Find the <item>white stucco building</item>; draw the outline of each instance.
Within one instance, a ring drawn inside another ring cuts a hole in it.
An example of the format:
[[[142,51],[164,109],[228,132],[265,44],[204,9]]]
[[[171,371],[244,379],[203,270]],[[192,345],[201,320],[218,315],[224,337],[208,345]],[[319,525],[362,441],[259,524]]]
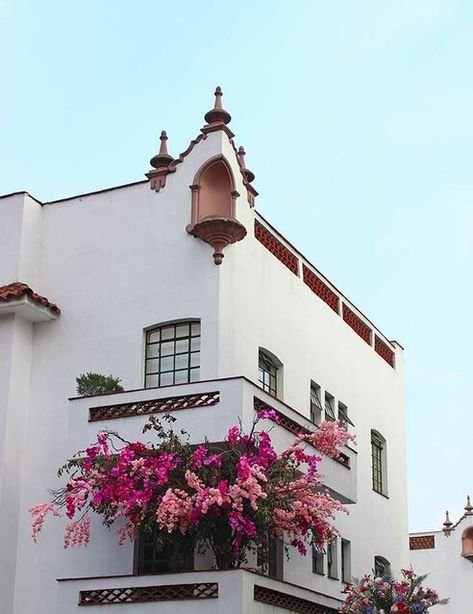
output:
[[[414,533],[410,534],[410,556],[412,567],[419,573],[430,573],[426,585],[433,587],[442,598],[449,598],[449,603],[441,607],[441,614],[451,614],[468,613],[473,611],[473,508],[468,495],[464,513],[455,524],[451,522],[447,511],[445,521],[441,530]]]
[[[0,613],[9,614],[75,614],[86,604],[91,612],[165,613],[334,612],[340,603],[342,582],[389,561],[395,573],[409,562],[406,495],[402,347],[388,338],[254,208],[253,174],[246,167],[243,149],[238,150],[217,90],[215,108],[205,115],[205,125],[186,151],[174,159],[167,153],[165,133],[147,180],[43,204],[25,192],[0,197],[0,545]],[[74,452],[87,446],[100,428],[109,427],[129,438],[140,438],[147,415],[136,415],[137,408],[150,413],[170,408],[196,441],[220,441],[239,417],[247,425],[260,401],[276,409],[284,419],[274,433],[278,445],[289,443],[295,429],[314,429],[321,418],[350,417],[358,444],[345,448],[343,462],[325,459],[322,468],[328,488],[350,508],[350,516],[336,519],[342,537],[325,557],[303,557],[294,551],[289,562],[276,555],[270,576],[242,570],[212,571],[212,562],[195,558],[193,570],[179,573],[133,544],[117,546],[115,533],[104,528],[97,517],[89,547],[63,551],[60,521],[47,523],[37,544],[32,543],[28,507],[47,499],[47,489],[58,487],[57,468]],[[88,370],[120,377],[126,392],[87,398],[75,398],[75,377]]]

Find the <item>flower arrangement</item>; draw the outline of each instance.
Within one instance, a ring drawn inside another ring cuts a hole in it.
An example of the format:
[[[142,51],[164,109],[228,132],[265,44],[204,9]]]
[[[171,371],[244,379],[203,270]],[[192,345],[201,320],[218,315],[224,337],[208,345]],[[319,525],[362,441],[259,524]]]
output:
[[[389,614],[393,613],[404,614],[426,614],[430,607],[439,604],[446,604],[449,600],[439,598],[435,590],[423,588],[422,584],[427,576],[418,576],[411,570],[402,570],[402,579],[397,581],[388,573],[379,578],[367,574],[360,580],[355,580],[353,585],[347,585],[344,592],[348,595],[339,610],[340,613],[349,614]]]
[[[285,539],[305,555],[309,545],[321,549],[338,534],[333,524],[335,512],[348,512],[342,504],[325,492],[318,466],[322,458],[314,451],[338,458],[340,445],[353,438],[339,422],[323,422],[314,433],[298,434],[287,449],[278,454],[273,447],[269,430],[258,430],[259,421],[267,419],[278,423],[278,414],[270,409],[262,411],[256,416],[249,434],[244,433],[240,424],[230,427],[224,443],[192,446],[185,431],[176,434],[172,427],[173,417],[166,414],[162,420],[152,416],[142,431],[154,431],[157,443],[128,442],[117,433],[108,431],[100,432],[95,443],[77,454],[58,471],[68,475],[66,486],[52,493],[52,500],[29,509],[33,517],[33,538],[35,542],[48,513],[59,517],[63,508],[69,521],[65,529],[64,547],[87,544],[90,538],[90,512],[100,514],[106,526],[117,525],[118,543],[136,539],[141,532],[153,532],[159,545],[166,546],[182,534],[200,548],[213,550],[216,567],[221,569],[240,566],[246,562],[248,553],[255,550],[270,536]]]

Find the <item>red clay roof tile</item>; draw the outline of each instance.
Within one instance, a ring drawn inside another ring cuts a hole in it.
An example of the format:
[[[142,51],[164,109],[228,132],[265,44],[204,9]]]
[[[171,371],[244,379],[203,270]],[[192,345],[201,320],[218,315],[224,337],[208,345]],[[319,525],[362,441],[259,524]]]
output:
[[[11,300],[17,300],[27,296],[36,303],[48,309],[58,316],[61,312],[59,307],[51,302],[46,298],[37,294],[26,284],[19,282],[15,282],[4,286],[0,286],[0,302],[7,302]]]

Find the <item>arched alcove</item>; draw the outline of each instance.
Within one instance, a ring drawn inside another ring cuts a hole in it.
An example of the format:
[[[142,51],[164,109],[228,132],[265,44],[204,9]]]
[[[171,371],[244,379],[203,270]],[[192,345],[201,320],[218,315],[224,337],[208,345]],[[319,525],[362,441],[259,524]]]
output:
[[[234,218],[235,214],[235,201],[238,194],[235,190],[235,183],[232,171],[228,163],[222,154],[210,159],[200,168],[195,177],[193,185],[191,186],[192,194],[192,226],[207,217]]]
[[[462,537],[462,556],[468,559],[473,562],[473,525],[464,530]]]

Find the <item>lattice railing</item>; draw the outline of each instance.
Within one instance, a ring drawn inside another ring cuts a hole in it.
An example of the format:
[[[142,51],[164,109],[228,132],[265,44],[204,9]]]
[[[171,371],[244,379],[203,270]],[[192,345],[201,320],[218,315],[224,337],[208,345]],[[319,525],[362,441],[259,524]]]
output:
[[[411,536],[409,542],[410,550],[418,550],[431,549],[435,549],[435,535],[426,535],[424,536]]]
[[[370,327],[360,318],[345,304],[343,304],[342,309],[343,320],[369,345],[371,345],[371,338],[372,332]]]
[[[292,595],[261,586],[255,584],[254,589],[254,600],[263,603],[288,610],[292,612],[297,612],[303,614],[336,614],[338,611],[330,607],[326,606]]]
[[[306,285],[320,298],[334,311],[338,314],[339,312],[339,299],[336,293],[331,290],[319,277],[304,265],[303,266],[303,280]]]
[[[255,221],[254,233],[257,240],[261,243],[277,258],[296,275],[298,275],[298,258],[284,245],[264,226],[256,220]]]
[[[91,422],[104,420],[166,412],[171,412],[184,409],[208,407],[217,404],[220,399],[220,395],[218,391],[184,395],[141,401],[130,402],[90,408],[89,413],[89,420]]]
[[[275,412],[279,420],[278,425],[294,434],[304,433],[305,435],[315,431],[316,426],[313,431],[305,427],[278,410],[256,397],[254,397],[254,410],[258,412],[264,409],[269,409]],[[343,465],[349,468],[350,466],[350,458],[340,451],[339,456],[336,460]]]
[[[138,587],[131,587],[100,589],[82,590],[79,594],[79,606],[137,603],[166,601],[179,600],[192,600],[211,599],[218,598],[218,583],[193,583],[191,584],[181,584]]]
[[[390,366],[394,368],[395,364],[394,359],[395,354],[376,334],[375,339],[375,350]]]

